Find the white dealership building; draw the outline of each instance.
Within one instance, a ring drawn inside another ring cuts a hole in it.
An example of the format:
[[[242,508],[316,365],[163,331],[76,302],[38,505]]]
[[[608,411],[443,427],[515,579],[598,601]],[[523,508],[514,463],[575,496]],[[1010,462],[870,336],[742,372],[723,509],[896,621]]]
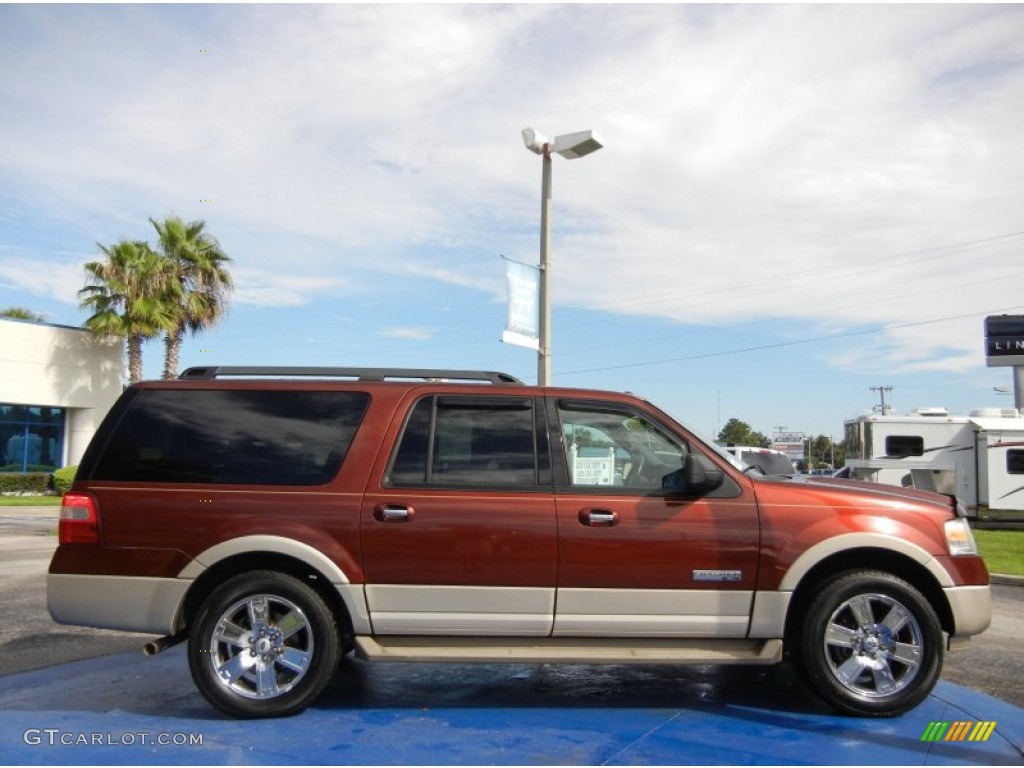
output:
[[[124,341],[100,339],[86,329],[0,317],[0,472],[48,471],[58,467],[77,464],[100,422],[123,389]]]

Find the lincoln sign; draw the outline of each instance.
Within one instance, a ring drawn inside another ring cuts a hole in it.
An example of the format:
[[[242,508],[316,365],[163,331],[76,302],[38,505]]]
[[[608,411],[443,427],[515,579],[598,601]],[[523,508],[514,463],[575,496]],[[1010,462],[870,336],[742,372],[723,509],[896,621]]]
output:
[[[988,367],[1003,366],[1024,366],[1024,316],[1019,315],[988,316],[985,321],[986,351],[987,363]]]

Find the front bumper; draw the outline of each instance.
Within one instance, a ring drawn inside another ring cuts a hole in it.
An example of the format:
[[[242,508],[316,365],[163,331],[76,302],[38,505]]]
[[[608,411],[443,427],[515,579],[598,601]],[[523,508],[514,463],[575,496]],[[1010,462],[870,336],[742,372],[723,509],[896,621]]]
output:
[[[954,625],[954,631],[950,633],[951,637],[961,638],[981,633],[988,628],[991,622],[992,603],[990,585],[981,586],[962,586],[943,588],[951,609]]]

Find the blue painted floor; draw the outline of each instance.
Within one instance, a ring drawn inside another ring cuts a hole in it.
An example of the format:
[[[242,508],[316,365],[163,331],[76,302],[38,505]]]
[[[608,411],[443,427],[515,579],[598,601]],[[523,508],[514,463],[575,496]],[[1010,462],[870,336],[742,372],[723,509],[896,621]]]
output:
[[[294,764],[595,765],[599,764],[1024,765],[1024,709],[944,681],[919,708],[897,719],[872,720],[838,716],[807,693],[787,668],[724,667],[369,664],[349,659],[316,706],[293,718],[244,722],[227,718],[207,705],[192,684],[182,646],[153,658],[123,654],[0,678],[0,762],[11,764]],[[988,742],[921,742],[930,721],[998,721]]]

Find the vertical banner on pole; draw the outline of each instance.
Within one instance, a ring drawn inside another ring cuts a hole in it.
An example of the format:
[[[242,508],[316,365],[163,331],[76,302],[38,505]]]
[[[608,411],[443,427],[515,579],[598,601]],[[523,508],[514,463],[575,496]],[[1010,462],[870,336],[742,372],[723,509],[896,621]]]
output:
[[[535,350],[539,349],[538,329],[539,315],[539,267],[515,261],[502,256],[506,264],[506,275],[508,287],[508,301],[506,329],[501,336],[503,342],[525,347]]]

